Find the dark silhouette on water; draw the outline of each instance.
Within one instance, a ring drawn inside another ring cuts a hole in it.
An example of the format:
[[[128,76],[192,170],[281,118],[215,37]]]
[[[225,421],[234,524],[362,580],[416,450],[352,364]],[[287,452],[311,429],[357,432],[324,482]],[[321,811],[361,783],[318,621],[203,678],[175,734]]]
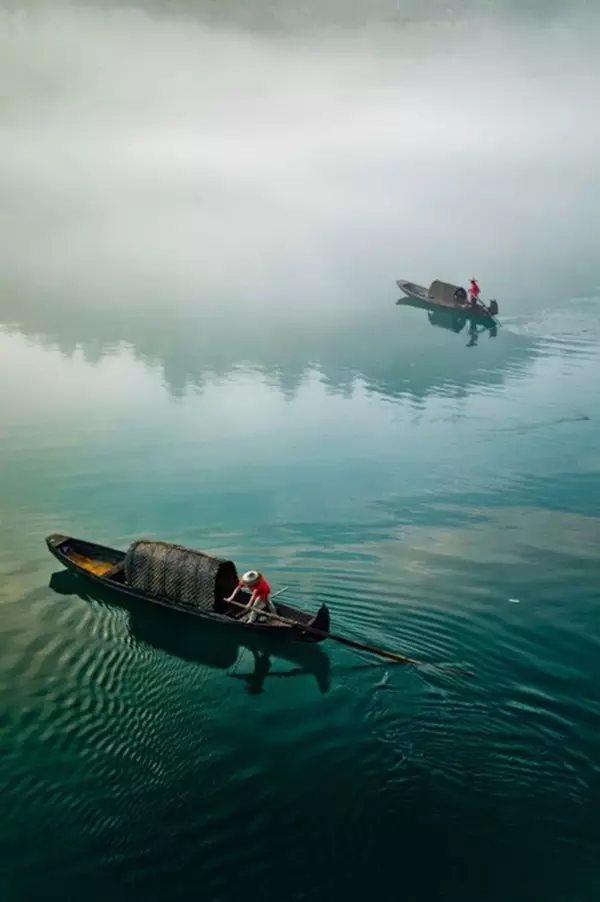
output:
[[[76,595],[84,600],[127,609],[130,616],[129,626],[131,634],[136,641],[188,661],[225,671],[234,668],[243,649],[250,651],[254,658],[254,671],[247,675],[229,674],[246,682],[249,695],[264,692],[264,684],[267,677],[314,676],[322,695],[329,690],[331,681],[330,660],[326,652],[316,645],[303,645],[299,643],[278,643],[275,651],[274,643],[261,636],[225,633],[218,625],[208,622],[188,624],[183,628],[180,619],[167,609],[159,608],[95,585],[63,569],[52,574],[48,586],[60,595]],[[277,658],[295,665],[293,670],[271,672],[272,658]]]
[[[468,311],[443,309],[445,310],[427,310],[427,316],[429,323],[433,326],[449,330],[458,334],[462,332],[468,321],[469,325],[468,336],[470,337],[466,347],[471,347],[477,344],[480,334],[487,331],[491,339],[497,337],[497,326],[487,323],[483,323],[477,318],[469,314]],[[415,303],[410,306],[417,306]]]
[[[495,338],[497,335],[497,326],[478,325],[474,319],[471,318],[469,328],[469,342],[467,343],[467,347],[475,346],[478,342],[479,336],[482,332],[489,331],[489,338]]]
[[[467,316],[461,312],[460,313],[449,310],[427,310],[427,316],[429,321],[432,326],[437,326],[443,328],[459,333],[463,330],[467,320]]]

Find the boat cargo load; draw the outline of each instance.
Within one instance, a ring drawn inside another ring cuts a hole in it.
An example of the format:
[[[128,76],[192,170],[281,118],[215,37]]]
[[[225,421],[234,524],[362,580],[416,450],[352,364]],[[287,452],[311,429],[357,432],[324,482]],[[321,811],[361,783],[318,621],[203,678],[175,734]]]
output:
[[[175,544],[157,541],[139,540],[132,544],[126,554],[124,562],[126,579],[129,585],[136,590],[180,604],[209,612],[220,609],[223,598],[228,597],[238,584],[238,574],[233,561],[220,559],[196,550]]]
[[[439,280],[435,280],[431,284],[428,291],[428,295],[431,300],[437,301],[448,304],[466,303],[467,299],[467,293],[463,287],[444,282]]]

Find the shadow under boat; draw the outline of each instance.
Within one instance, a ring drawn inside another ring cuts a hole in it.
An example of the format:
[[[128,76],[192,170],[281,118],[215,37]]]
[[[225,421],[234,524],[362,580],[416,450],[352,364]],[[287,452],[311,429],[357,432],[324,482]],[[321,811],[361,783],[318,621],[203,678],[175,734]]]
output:
[[[490,338],[496,338],[498,330],[497,324],[488,316],[473,311],[468,308],[459,308],[453,309],[449,307],[441,308],[438,304],[422,299],[407,297],[396,300],[397,306],[406,306],[426,311],[428,320],[432,326],[445,329],[458,334],[462,332],[468,324],[469,346],[476,344],[479,335],[484,332],[488,332]]]
[[[328,654],[317,644],[283,643],[252,633],[225,632],[218,624],[210,622],[187,623],[183,629],[181,622],[169,609],[149,605],[140,600],[92,583],[67,570],[61,570],[52,574],[49,585],[52,590],[64,596],[75,595],[84,600],[121,608],[129,611],[129,629],[135,641],[165,652],[186,661],[201,664],[214,669],[227,671],[234,667],[243,648],[250,651],[254,659],[253,673],[229,675],[246,682],[248,694],[259,694],[263,691],[266,678],[287,678],[313,676],[322,695],[329,690],[331,682],[331,664]],[[292,664],[294,668],[283,671],[272,671],[273,657]]]

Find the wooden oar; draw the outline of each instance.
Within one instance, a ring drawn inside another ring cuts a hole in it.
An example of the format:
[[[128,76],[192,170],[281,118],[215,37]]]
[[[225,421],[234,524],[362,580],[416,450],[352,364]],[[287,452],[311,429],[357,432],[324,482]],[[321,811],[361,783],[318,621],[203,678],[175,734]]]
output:
[[[449,666],[432,664],[402,655],[377,647],[358,642],[317,628],[311,625],[303,624],[275,613],[262,609],[259,614],[277,620],[324,639],[330,639],[346,646],[373,654],[404,665],[427,666],[442,670],[448,670],[465,675],[474,676],[470,672],[457,668]],[[251,611],[248,605],[233,601],[228,602],[237,607]]]

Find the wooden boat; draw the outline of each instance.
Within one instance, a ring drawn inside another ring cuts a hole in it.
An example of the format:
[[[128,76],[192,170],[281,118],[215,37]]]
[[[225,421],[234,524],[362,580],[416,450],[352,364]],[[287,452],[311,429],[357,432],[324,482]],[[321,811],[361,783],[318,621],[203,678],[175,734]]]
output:
[[[291,624],[260,616],[252,624],[243,622],[246,612],[224,601],[239,583],[235,563],[175,544],[142,540],[133,543],[126,552],[60,534],[53,534],[46,538],[47,549],[67,569],[111,590],[209,621],[222,623],[260,635],[311,643],[320,642],[323,638],[302,630],[303,625],[312,626],[325,633],[329,633],[330,613],[326,605],[322,605],[316,615],[273,600],[277,614],[295,622]],[[249,593],[241,591],[235,599],[243,604],[249,601]]]
[[[429,288],[403,280],[397,280],[396,284],[403,292],[411,302],[417,302],[412,305],[431,310],[447,310],[492,325],[497,325],[498,304],[493,298],[488,306],[479,301],[473,305],[469,303],[466,290],[462,287],[436,280],[432,282]],[[405,299],[398,299],[397,305],[406,303]]]

